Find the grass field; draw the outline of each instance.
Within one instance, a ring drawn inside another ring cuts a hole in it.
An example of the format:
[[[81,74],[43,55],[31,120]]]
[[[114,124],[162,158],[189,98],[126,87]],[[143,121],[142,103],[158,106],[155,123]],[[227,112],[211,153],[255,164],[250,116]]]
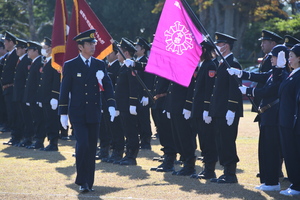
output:
[[[152,140],[152,150],[140,150],[138,157],[138,166],[121,166],[97,161],[96,166],[94,192],[83,194],[78,194],[78,186],[74,184],[75,177],[76,173],[75,168],[75,160],[73,156],[75,141],[59,141],[59,152],[44,152],[37,150],[29,150],[24,148],[7,146],[1,144],[10,139],[10,133],[0,133],[0,199],[6,200],[13,199],[28,199],[32,200],[59,199],[132,199],[136,200],[173,199],[251,199],[255,200],[266,199],[300,199],[282,196],[277,192],[263,192],[254,189],[255,185],[259,185],[259,179],[255,177],[258,170],[257,148],[258,144],[258,129],[257,124],[252,122],[256,114],[250,112],[250,107],[249,103],[245,102],[244,107],[244,117],[240,119],[239,132],[237,143],[238,153],[240,160],[238,164],[238,184],[218,184],[203,180],[197,180],[186,177],[180,177],[171,175],[171,173],[159,173],[148,170],[160,164],[158,161],[152,161],[152,157],[161,155],[159,141],[155,139]],[[197,173],[202,170],[203,165],[200,161],[196,161],[196,167]],[[290,182],[281,180],[281,188],[285,189],[289,186]],[[218,164],[216,172],[218,176],[222,174],[222,168]],[[198,150],[196,155],[201,156]],[[286,175],[285,168],[283,173]],[[175,167],[179,169],[179,165]]]

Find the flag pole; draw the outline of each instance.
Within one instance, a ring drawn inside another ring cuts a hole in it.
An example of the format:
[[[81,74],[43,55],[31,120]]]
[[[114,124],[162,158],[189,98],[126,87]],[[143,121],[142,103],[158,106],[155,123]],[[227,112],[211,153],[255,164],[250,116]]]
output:
[[[153,104],[154,102],[155,104],[155,101],[153,96],[149,91],[149,90],[145,84],[140,77],[132,67],[133,66],[129,66],[129,67],[134,74],[136,78],[146,92],[147,94],[150,98]],[[120,53],[124,60],[126,60],[126,57],[125,56],[118,46],[115,40],[113,44],[113,46],[114,44],[117,49],[119,53]]]
[[[227,68],[231,68],[231,67],[227,61],[223,56],[219,50],[216,46],[214,42],[208,32],[207,32],[205,28],[200,21],[193,11],[189,5],[186,1],[187,0],[181,0],[182,3],[185,8],[189,14],[191,18],[199,30],[200,29],[205,35],[205,36],[214,47],[214,48],[225,64]],[[255,111],[259,113],[258,109],[254,102],[251,98],[247,96],[253,107]],[[242,84],[238,77],[234,75],[234,79],[235,79],[239,86],[242,86]]]

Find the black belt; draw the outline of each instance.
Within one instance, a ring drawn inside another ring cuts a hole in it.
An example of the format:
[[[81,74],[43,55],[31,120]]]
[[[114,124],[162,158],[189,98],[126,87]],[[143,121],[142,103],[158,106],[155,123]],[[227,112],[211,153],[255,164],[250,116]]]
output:
[[[270,103],[263,107],[258,109],[258,113],[260,114],[265,112],[265,111],[273,106],[278,103],[279,103],[279,99],[276,99],[276,100]]]

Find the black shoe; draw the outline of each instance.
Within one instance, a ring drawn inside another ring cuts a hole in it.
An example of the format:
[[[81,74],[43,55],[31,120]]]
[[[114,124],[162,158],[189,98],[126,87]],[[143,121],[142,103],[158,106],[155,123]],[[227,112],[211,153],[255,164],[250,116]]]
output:
[[[175,171],[174,167],[169,167],[165,165],[164,167],[158,168],[157,167],[156,172],[171,172]]]
[[[40,142],[36,142],[31,145],[26,148],[28,149],[39,149],[44,148],[44,145]]]
[[[220,179],[218,179],[217,183],[237,183],[238,181],[236,175],[225,175],[224,178]]]
[[[198,176],[194,178],[203,179],[209,179],[216,178],[216,176],[215,172],[212,172],[208,171],[210,172],[204,171],[201,172],[197,175]]]
[[[22,141],[18,144],[18,147],[26,147],[32,145],[32,141],[28,139],[26,139]]]
[[[224,174],[222,175],[218,178],[214,178],[210,179],[210,182],[214,182],[217,183],[219,179],[222,179],[226,176]]]
[[[194,168],[184,167],[178,171],[174,171],[173,170],[172,175],[183,176],[190,176],[196,173],[196,172]]]
[[[159,168],[161,168],[165,165],[164,164],[163,162],[162,164],[156,167],[154,167],[150,168],[150,171],[155,171]]]
[[[84,184],[79,187],[79,191],[82,193],[86,193],[90,191],[89,187],[88,187],[87,183],[85,184]]]
[[[7,142],[3,142],[3,145],[12,145],[13,146],[19,143],[20,141],[21,140],[11,139]]]
[[[66,137],[62,137],[59,139],[64,140],[70,140],[70,137],[68,136],[64,136]]]
[[[134,158],[129,158],[128,156],[128,158],[120,162],[120,165],[137,165],[136,159]]]
[[[151,160],[155,161],[159,161],[164,159],[164,157],[162,156],[158,156],[160,157],[153,157],[153,159]]]
[[[11,129],[9,128],[2,128],[0,131],[1,132],[11,132]]]
[[[39,150],[46,151],[58,151],[58,146],[53,144],[49,144],[47,147],[43,148],[42,148]]]

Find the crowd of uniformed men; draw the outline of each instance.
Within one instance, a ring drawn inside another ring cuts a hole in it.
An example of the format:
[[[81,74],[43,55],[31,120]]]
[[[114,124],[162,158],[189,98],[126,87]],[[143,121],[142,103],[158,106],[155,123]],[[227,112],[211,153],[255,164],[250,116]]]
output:
[[[259,144],[259,174],[261,185],[255,188],[264,191],[280,191],[279,178],[282,174],[281,167],[284,159],[291,186],[279,193],[286,195],[300,195],[300,153],[300,124],[299,120],[300,84],[300,40],[288,35],[283,38],[268,30],[262,30],[261,47],[265,55],[259,66],[259,73],[245,72],[231,51],[237,38],[223,33],[215,32],[215,45],[206,40],[201,43],[203,51],[200,62],[193,76],[189,87],[185,87],[161,77],[145,72],[145,68],[150,50],[150,43],[145,39],[138,36],[135,42],[123,37],[118,45],[114,45],[113,52],[107,56],[105,62],[92,58],[95,48],[94,30],[89,30],[80,34],[73,39],[78,43],[79,56],[64,64],[63,72],[55,70],[51,65],[51,39],[45,37],[43,43],[22,40],[7,31],[0,43],[1,73],[0,122],[2,126],[2,132],[11,132],[11,139],[4,144],[31,149],[40,149],[46,151],[58,151],[58,138],[68,139],[68,124],[69,120],[76,139],[76,163],[77,175],[75,183],[80,185],[80,192],[91,192],[94,180],[95,158],[105,162],[123,165],[137,165],[136,159],[141,148],[151,150],[151,132],[150,117],[152,117],[163,152],[162,163],[150,170],[160,172],[172,172],[173,175],[210,180],[217,183],[238,183],[236,171],[239,160],[236,149],[239,119],[243,116],[243,108],[242,95],[244,94],[253,99],[253,111],[258,113],[256,120],[260,129]],[[197,174],[195,170],[197,135],[203,158],[204,170]],[[248,79],[258,83],[255,89],[241,86],[241,79]],[[215,168],[217,161],[224,167],[223,174],[217,178]],[[178,171],[173,170],[177,155],[184,166]],[[101,140],[99,150],[96,154],[97,141]],[[50,144],[44,147],[46,136]],[[144,87],[138,80],[143,80]]]

